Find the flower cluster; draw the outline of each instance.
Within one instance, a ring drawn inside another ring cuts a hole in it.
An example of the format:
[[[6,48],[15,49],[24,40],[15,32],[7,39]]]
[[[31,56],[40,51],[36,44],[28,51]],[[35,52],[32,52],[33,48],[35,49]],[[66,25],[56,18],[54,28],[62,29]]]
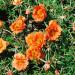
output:
[[[60,37],[62,30],[61,26],[58,24],[56,20],[52,20],[48,23],[50,24],[45,28],[44,32],[40,31],[32,32],[25,37],[25,41],[28,46],[28,48],[25,52],[25,54],[19,53],[14,54],[13,60],[12,61],[12,65],[15,69],[19,71],[24,70],[26,69],[29,64],[29,61],[36,60],[36,61],[42,59],[44,59],[46,54],[44,53],[42,49],[44,45],[45,47],[47,40],[51,41],[55,41]],[[47,18],[47,14],[46,9],[43,4],[40,4],[38,5],[33,8],[32,17],[36,23],[38,22],[42,22]],[[23,32],[24,29],[26,29],[26,19],[25,17],[20,15],[9,27],[11,31],[11,33],[18,34],[22,32]],[[0,53],[1,53],[5,50],[9,43],[6,41],[4,41],[1,37],[0,39]],[[20,5],[22,2],[22,0],[13,0],[13,5]],[[50,68],[50,63],[45,63],[44,67],[46,71]],[[27,9],[25,14],[29,15],[30,13],[29,9],[28,11]],[[0,27],[2,27],[3,22],[0,20]]]

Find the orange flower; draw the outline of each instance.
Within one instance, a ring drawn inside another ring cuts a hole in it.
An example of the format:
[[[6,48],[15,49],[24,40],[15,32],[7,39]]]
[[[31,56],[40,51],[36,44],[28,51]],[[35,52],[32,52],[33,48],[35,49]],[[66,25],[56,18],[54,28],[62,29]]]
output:
[[[1,38],[0,39],[0,53],[2,53],[5,49],[6,51],[6,47],[7,47],[9,43],[5,41]]]
[[[38,5],[34,7],[32,16],[33,18],[36,22],[40,22],[44,21],[44,20],[47,16],[46,10],[43,4],[39,4],[41,5]]]
[[[26,55],[26,57],[30,59],[28,60],[39,60],[39,58],[44,58],[45,54],[37,47],[35,47],[31,46],[28,50],[27,48]]]
[[[26,69],[29,63],[27,58],[25,57],[26,56],[20,53],[18,53],[14,55],[14,58],[12,62],[12,66],[19,71],[24,70]]]
[[[13,5],[20,5],[22,2],[22,0],[13,0]]]
[[[3,23],[0,19],[0,29],[3,25]]]
[[[39,31],[40,32],[34,32],[30,34],[27,34],[29,35],[25,38],[26,40],[26,44],[27,42],[28,46],[38,46],[40,48],[44,47],[42,46],[45,45],[46,40],[44,35],[43,32]]]
[[[24,23],[25,19],[25,17],[21,16],[19,16],[15,22],[10,25],[11,32],[12,30],[13,32],[13,33],[17,34],[21,32],[26,28],[26,24]]]
[[[52,20],[49,22],[49,26],[45,29],[46,31],[46,35],[47,39],[53,41],[57,40],[57,39],[61,34],[62,29],[61,28],[59,24],[54,20]]]

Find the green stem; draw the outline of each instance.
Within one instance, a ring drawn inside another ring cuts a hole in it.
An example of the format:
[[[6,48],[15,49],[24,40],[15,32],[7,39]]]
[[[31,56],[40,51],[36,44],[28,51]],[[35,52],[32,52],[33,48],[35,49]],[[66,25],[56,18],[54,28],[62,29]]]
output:
[[[41,61],[45,63],[46,61],[40,58],[39,58]]]

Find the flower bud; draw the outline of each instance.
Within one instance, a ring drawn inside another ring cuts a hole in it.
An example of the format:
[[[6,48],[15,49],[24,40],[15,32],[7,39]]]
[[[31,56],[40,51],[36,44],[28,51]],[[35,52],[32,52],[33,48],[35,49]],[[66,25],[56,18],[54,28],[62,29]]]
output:
[[[28,9],[26,9],[25,14],[29,15],[30,14],[30,10]]]
[[[13,72],[11,70],[7,70],[9,71],[5,74],[8,75],[13,75]]]
[[[55,75],[60,75],[59,70],[56,69],[55,71]]]
[[[47,71],[50,69],[50,62],[48,61],[46,62],[45,62],[44,66],[44,70]]]

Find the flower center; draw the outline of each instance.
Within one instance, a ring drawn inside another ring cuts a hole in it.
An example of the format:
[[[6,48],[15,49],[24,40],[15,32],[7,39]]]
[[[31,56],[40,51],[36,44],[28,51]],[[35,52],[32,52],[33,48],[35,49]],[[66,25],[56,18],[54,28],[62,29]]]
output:
[[[51,29],[50,31],[50,35],[53,36],[55,35],[57,31],[55,29]]]

